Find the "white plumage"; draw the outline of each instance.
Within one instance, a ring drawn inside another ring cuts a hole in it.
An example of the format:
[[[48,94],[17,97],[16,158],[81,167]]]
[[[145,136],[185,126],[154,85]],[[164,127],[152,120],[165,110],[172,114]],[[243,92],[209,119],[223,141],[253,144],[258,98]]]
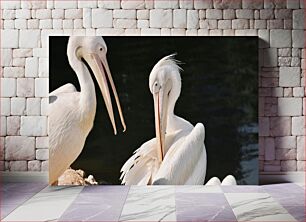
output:
[[[206,169],[206,150],[204,145],[205,129],[203,123],[198,123],[195,127],[189,122],[179,117],[174,114],[174,106],[180,94],[181,88],[180,68],[177,63],[173,58],[173,54],[165,57],[158,62],[151,71],[149,83],[150,90],[153,95],[155,112],[156,137],[144,143],[140,148],[135,151],[133,156],[128,159],[121,169],[122,175],[121,174],[122,183],[128,185],[166,184],[170,185],[199,185],[204,184]]]
[[[111,75],[106,58],[107,47],[102,37],[70,37],[67,49],[67,55],[71,66],[77,75],[81,89],[79,93],[74,86],[69,83],[61,87],[50,93],[49,98],[49,143],[50,147],[49,168],[49,183],[54,184],[64,171],[74,162],[81,152],[84,146],[87,137],[93,126],[96,110],[96,96],[94,84],[89,71],[82,59],[84,59],[92,70],[101,90],[115,134],[116,134],[116,128],[108,85],[108,80],[112,89],[118,108],[122,124],[125,131],[125,125],[118,97]],[[63,76],[65,73],[61,73]]]

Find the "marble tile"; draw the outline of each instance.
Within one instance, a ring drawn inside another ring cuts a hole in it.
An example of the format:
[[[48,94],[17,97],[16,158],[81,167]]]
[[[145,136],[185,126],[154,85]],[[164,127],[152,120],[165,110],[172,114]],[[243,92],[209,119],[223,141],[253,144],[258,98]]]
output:
[[[281,193],[270,193],[270,194],[273,198],[275,200],[280,203],[280,204],[284,206],[284,205],[295,206],[305,206],[305,192],[301,193],[285,193],[287,194]]]
[[[296,184],[292,183],[283,183],[281,184],[275,184],[260,186],[266,191],[264,192],[271,193],[303,193],[305,189],[304,189]]]
[[[47,187],[17,208],[11,213],[6,217],[5,217],[3,221],[48,221],[57,220],[71,204],[81,191],[84,187],[58,187]]]
[[[240,221],[285,221],[287,222],[292,221],[296,221],[288,212],[267,193],[225,193],[226,198],[231,206],[236,217]]]
[[[175,186],[131,186],[128,194],[126,202],[124,206],[120,217],[120,221],[176,221],[175,208]]]
[[[224,193],[261,193],[266,191],[262,189],[263,188],[259,186],[245,185],[240,185],[236,186],[221,186],[221,190],[222,189]]]
[[[186,185],[182,186],[176,186],[175,189],[176,193],[223,193],[223,192],[220,186],[209,186],[197,185],[193,186]]]
[[[1,183],[0,190],[1,192],[16,193],[36,193],[40,191],[48,185],[44,183],[3,183],[2,185]]]
[[[118,221],[129,190],[128,186],[92,186],[88,187],[85,187],[68,209],[64,213],[58,221]]]
[[[176,193],[176,211],[177,221],[228,221],[233,222],[237,220],[223,193],[219,193]]]
[[[305,205],[301,205],[297,206],[283,206],[296,220],[300,222],[304,222],[306,221],[305,214]]]
[[[18,205],[1,205],[0,210],[1,217],[0,218],[2,219],[11,213],[17,206]]]

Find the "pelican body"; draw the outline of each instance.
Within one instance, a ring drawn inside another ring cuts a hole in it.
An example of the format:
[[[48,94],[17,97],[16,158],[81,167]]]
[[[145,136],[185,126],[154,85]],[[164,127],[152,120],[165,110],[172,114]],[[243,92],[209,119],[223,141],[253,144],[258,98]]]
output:
[[[154,102],[155,122],[156,137],[146,142],[138,148],[122,167],[121,172],[121,176],[122,184],[131,185],[156,185],[160,184],[171,185],[204,185],[206,170],[206,151],[204,143],[205,133],[205,129],[203,123],[198,123],[194,126],[189,122],[182,118],[174,114],[175,103],[179,97],[181,90],[181,85],[180,68],[177,63],[172,54],[163,58],[154,66],[150,74],[149,81],[149,87],[152,94]]]
[[[106,57],[107,47],[102,37],[70,37],[68,42],[67,53],[69,63],[76,74],[81,88],[79,93],[74,86],[69,83],[57,89],[49,94],[49,144],[50,148],[49,167],[49,184],[55,184],[57,180],[70,166],[77,158],[80,154],[84,146],[87,137],[93,126],[96,110],[96,95],[94,83],[90,73],[85,63],[86,62],[93,72],[103,96],[106,106],[115,134],[117,133],[116,128],[108,83],[109,82],[114,95],[123,127],[125,132],[125,125],[119,100],[116,90],[109,68]]]

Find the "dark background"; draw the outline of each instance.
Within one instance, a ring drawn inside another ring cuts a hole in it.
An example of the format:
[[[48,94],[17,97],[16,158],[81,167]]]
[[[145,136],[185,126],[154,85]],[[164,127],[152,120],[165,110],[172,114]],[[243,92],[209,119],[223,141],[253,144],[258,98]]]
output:
[[[122,133],[118,113],[116,113],[116,120],[118,135],[114,136],[113,131],[100,90],[96,83],[97,109],[94,126],[87,139],[81,154],[71,167],[75,169],[82,169],[88,174],[92,174],[102,184],[119,184],[120,170],[125,162],[139,146],[155,136],[153,99],[148,86],[149,75],[153,67],[162,57],[177,52],[176,58],[184,63],[180,66],[185,70],[181,73],[182,81],[182,91],[175,108],[175,113],[194,124],[201,121],[206,128],[205,143],[208,159],[207,165],[206,182],[213,176],[217,176],[222,180],[227,174],[233,174],[240,184],[258,184],[258,139],[257,118],[258,84],[257,59],[258,41],[257,37],[104,37],[108,49],[107,58],[119,96],[127,126],[127,131]],[[66,52],[68,37],[50,37],[50,92],[67,83],[72,83],[79,89],[77,77],[69,65]],[[113,100],[114,112],[118,111]]]

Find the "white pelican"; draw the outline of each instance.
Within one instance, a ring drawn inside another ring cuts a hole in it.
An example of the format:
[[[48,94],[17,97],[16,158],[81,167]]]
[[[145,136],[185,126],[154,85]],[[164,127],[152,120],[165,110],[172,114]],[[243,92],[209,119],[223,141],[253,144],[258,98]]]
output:
[[[152,184],[183,185],[203,185],[206,172],[206,151],[204,143],[205,131],[203,123],[199,123],[194,127],[191,123],[174,114],[174,108],[181,91],[181,85],[180,68],[172,55],[163,58],[155,65],[150,74],[149,81],[149,87],[154,99],[155,122],[156,130],[156,137],[144,143],[140,148],[135,151],[133,156],[128,159],[121,169],[121,176],[122,184],[131,185],[148,185]]]
[[[49,170],[49,183],[54,184],[61,175],[76,159],[82,151],[86,138],[93,126],[96,109],[96,100],[95,87],[89,71],[82,59],[84,59],[92,70],[102,93],[106,106],[115,134],[117,133],[116,128],[111,100],[108,84],[109,83],[112,89],[118,108],[124,131],[126,129],[117,93],[109,68],[106,57],[107,47],[102,37],[70,37],[68,43],[67,54],[70,65],[76,73],[80,86],[80,92],[71,84],[67,84],[50,93],[49,102],[49,141],[50,147]],[[60,73],[63,75],[66,73]]]

